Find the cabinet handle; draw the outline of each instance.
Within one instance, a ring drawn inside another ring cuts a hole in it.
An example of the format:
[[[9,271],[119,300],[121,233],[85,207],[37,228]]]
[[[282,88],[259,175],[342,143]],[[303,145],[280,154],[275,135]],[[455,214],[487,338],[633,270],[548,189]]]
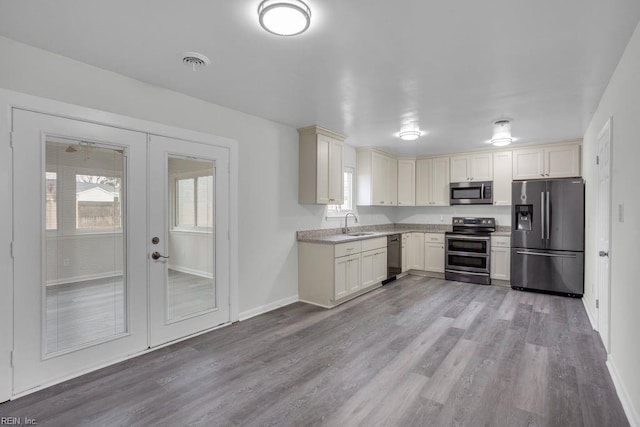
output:
[[[378,202],[381,204],[382,204],[386,203],[383,201]]]

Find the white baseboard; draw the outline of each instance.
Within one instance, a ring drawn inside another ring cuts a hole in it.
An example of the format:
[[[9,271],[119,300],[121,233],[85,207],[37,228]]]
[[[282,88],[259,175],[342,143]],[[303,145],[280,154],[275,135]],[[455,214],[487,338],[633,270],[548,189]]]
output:
[[[242,321],[276,309],[299,301],[298,294],[261,306],[239,313],[239,320]]]
[[[640,427],[640,417],[638,411],[639,408],[635,408],[633,405],[634,403],[630,396],[618,371],[610,355],[609,354],[606,363],[608,369],[612,378],[615,388],[631,427]]]
[[[597,331],[598,330],[596,326],[597,324],[595,321],[595,316],[591,309],[590,305],[588,304],[587,299],[583,297],[582,300],[588,318],[591,325],[593,329]]]
[[[96,280],[109,278],[117,276],[122,276],[123,272],[121,271],[112,272],[84,275],[77,276],[66,278],[60,278],[53,280],[48,280],[45,286],[54,286],[63,284],[76,283],[80,282]]]
[[[209,272],[194,269],[186,267],[171,265],[169,265],[168,269],[184,273],[206,278],[211,279],[213,278],[213,274]]]

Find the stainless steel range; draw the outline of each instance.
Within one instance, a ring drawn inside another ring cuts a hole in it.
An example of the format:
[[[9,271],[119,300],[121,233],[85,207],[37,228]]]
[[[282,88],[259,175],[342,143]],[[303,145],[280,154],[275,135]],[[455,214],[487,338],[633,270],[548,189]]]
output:
[[[453,231],[445,233],[445,279],[450,280],[490,285],[490,255],[491,251],[490,238],[490,233],[495,231],[495,218],[473,218],[453,217]]]

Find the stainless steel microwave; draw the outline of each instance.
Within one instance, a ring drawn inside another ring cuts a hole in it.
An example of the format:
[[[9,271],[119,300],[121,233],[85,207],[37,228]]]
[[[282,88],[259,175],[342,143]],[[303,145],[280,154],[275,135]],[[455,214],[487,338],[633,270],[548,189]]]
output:
[[[450,183],[450,204],[453,205],[481,204],[493,204],[492,181],[479,181],[475,182],[468,182]]]

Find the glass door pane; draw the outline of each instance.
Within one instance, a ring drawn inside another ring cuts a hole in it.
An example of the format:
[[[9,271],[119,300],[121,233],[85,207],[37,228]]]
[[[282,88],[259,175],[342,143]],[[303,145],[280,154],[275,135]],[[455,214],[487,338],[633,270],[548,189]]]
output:
[[[170,191],[169,204],[168,259],[166,299],[167,303],[167,318],[169,322],[204,313],[216,307],[215,265],[215,167],[213,161],[199,160],[169,156],[168,161],[168,187]]]
[[[45,261],[45,324],[44,331],[45,354],[50,354],[114,338],[126,332],[126,276],[124,219],[125,157],[122,150],[62,138],[46,137],[44,207],[46,242],[44,251]]]

